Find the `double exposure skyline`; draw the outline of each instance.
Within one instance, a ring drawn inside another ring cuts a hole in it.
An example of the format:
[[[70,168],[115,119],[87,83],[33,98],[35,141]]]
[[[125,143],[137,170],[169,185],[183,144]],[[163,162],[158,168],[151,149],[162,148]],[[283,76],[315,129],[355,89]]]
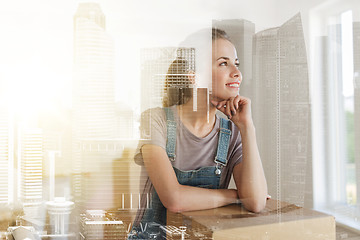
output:
[[[282,11],[265,1],[231,1],[231,8],[214,0],[168,4],[167,0],[158,0],[151,3],[139,0],[129,3],[114,0],[84,1],[60,1],[51,4],[46,0],[36,0],[31,3],[23,0],[20,4],[0,3],[0,27],[6,31],[0,42],[0,204],[21,207],[20,213],[33,220],[45,222],[57,217],[58,212],[49,214],[48,210],[65,202],[69,205],[64,214],[70,220],[82,216],[86,226],[86,214],[97,216],[99,209],[103,210],[102,217],[111,216],[122,221],[121,230],[129,229],[142,199],[148,200],[149,196],[140,192],[145,179],[141,167],[135,164],[133,156],[140,137],[141,113],[152,107],[161,107],[168,67],[175,58],[189,58],[193,69],[198,70],[195,48],[179,48],[179,43],[192,33],[213,26],[224,29],[236,47],[243,77],[240,94],[250,98],[259,149],[268,183],[269,194],[274,198],[304,207],[337,212],[354,219],[360,202],[360,152],[356,147],[360,139],[360,129],[357,123],[360,119],[359,56],[360,22],[352,11],[341,13],[337,23],[323,21],[325,33],[315,34],[309,23],[320,0],[307,0],[296,6],[280,1],[285,5]],[[182,82],[175,76],[171,86],[182,87]],[[269,11],[258,10],[258,4]],[[79,232],[75,226],[67,228]]]

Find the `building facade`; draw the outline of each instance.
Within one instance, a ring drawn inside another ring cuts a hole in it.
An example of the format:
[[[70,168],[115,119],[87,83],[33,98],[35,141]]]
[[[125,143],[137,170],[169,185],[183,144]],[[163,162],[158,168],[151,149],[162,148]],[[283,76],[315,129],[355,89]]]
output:
[[[114,44],[112,38],[107,34],[106,29],[105,16],[98,3],[80,3],[74,18],[74,71],[73,82],[72,141],[73,183],[73,192],[77,205],[86,208],[86,204],[89,200],[87,196],[95,194],[93,190],[96,186],[87,184],[95,181],[92,177],[98,173],[104,165],[111,164],[112,156],[105,155],[94,152],[81,151],[82,142],[90,140],[95,141],[114,138],[116,126],[115,108],[114,75]],[[99,202],[97,207],[110,204],[109,203]]]
[[[278,199],[304,206],[310,205],[311,197],[306,197],[309,202],[305,202],[305,197],[311,193],[312,174],[310,170],[312,154],[311,147],[311,126],[309,82],[306,50],[300,13],[278,28],[269,29],[255,34],[253,46],[253,86],[256,105],[253,108],[257,130],[257,137],[265,171],[270,195]]]

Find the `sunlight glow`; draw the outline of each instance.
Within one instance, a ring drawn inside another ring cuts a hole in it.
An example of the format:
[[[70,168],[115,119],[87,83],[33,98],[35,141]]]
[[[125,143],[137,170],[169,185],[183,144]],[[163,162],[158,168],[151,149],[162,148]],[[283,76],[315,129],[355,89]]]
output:
[[[42,110],[49,110],[51,109],[54,98],[59,95],[60,88],[59,86],[60,80],[55,77],[48,69],[43,61],[37,57],[33,57],[31,62],[26,65],[21,66],[13,66],[7,70],[7,88],[5,100],[6,98],[8,101],[8,107],[14,112],[24,117],[33,115]]]

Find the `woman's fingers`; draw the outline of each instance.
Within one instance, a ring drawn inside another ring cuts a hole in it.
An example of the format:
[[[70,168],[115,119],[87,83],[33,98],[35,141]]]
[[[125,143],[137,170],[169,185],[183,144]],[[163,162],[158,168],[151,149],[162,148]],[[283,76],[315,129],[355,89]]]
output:
[[[234,116],[236,113],[236,109],[235,104],[234,100],[235,102],[235,98],[230,98],[228,101],[229,110],[230,110],[232,116]]]
[[[226,106],[226,100],[218,102],[218,101],[211,100],[211,103],[219,110],[220,110]]]
[[[238,102],[240,98],[239,99],[238,96],[235,98],[230,98],[230,99],[219,102],[212,100],[211,101],[211,102],[216,108],[222,112],[226,115],[227,115],[229,119],[236,114],[236,110],[238,109]],[[235,100],[235,99],[237,99],[236,103]]]
[[[222,108],[225,106],[226,108],[226,103],[227,101],[226,100],[218,102],[218,101],[211,100],[211,102],[216,108],[220,110]]]
[[[229,119],[236,114],[236,110],[234,104],[233,98],[231,98],[227,100],[226,105],[226,114],[229,118]]]
[[[229,100],[225,102],[227,103],[226,104],[225,113],[228,117],[230,120],[232,116],[231,109],[231,104]]]
[[[227,111],[229,111],[229,110],[227,106],[228,105],[228,101],[226,100],[219,102],[211,100],[211,102],[218,110],[222,112],[230,118],[231,117],[231,113]]]
[[[209,101],[216,107],[218,106],[219,102],[214,100]]]
[[[226,100],[218,102],[213,100],[211,101],[214,106],[216,106],[217,109],[223,113],[236,124],[240,124],[250,122],[252,121],[251,114],[251,100],[245,97],[238,95],[234,98],[230,98]]]
[[[241,100],[241,96],[239,95],[237,95],[234,100],[234,103],[236,110],[239,110],[239,101]]]

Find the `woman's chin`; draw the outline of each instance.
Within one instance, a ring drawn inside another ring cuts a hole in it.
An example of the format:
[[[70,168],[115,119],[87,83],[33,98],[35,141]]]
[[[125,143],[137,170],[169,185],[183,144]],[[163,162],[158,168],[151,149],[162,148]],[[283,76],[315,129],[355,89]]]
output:
[[[234,98],[239,95],[239,92],[237,91],[233,91],[229,92],[221,94],[214,93],[211,95],[210,96],[210,100],[218,101],[218,102],[222,101],[227,100],[230,98]]]

